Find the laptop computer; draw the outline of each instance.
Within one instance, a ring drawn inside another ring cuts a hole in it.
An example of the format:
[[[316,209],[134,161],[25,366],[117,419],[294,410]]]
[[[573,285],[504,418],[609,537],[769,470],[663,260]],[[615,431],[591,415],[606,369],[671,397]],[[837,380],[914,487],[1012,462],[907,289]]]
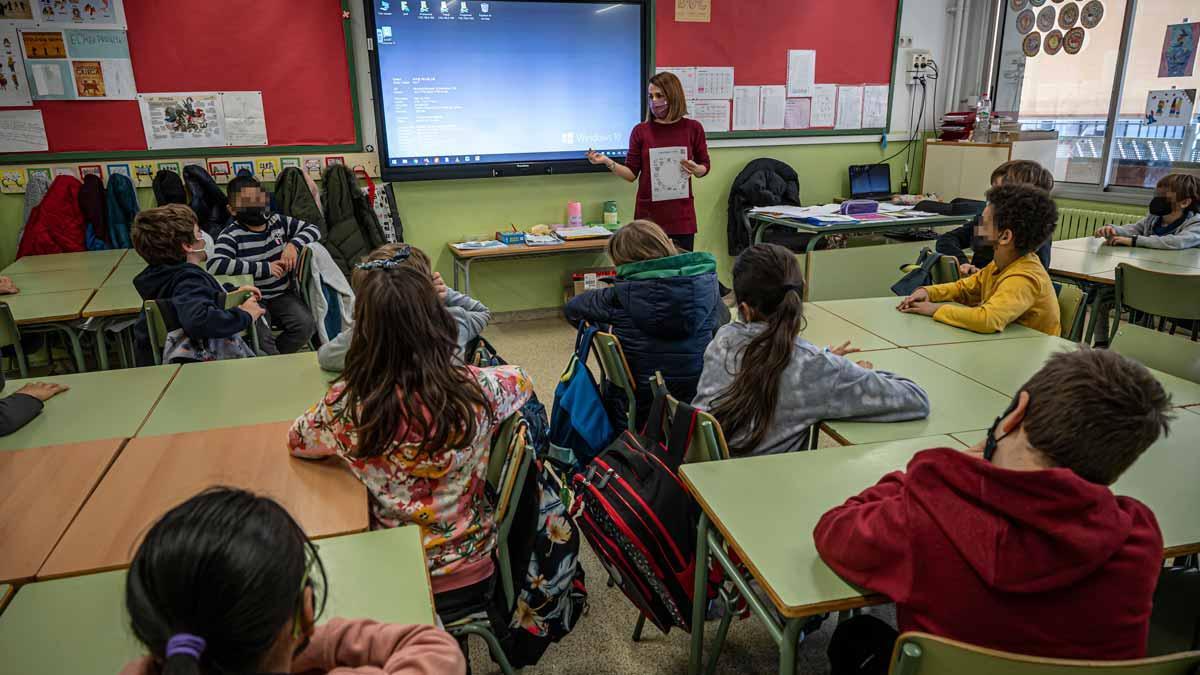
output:
[[[871,164],[869,165],[853,165],[849,166],[850,194],[850,199],[889,199],[892,195],[889,164]]]

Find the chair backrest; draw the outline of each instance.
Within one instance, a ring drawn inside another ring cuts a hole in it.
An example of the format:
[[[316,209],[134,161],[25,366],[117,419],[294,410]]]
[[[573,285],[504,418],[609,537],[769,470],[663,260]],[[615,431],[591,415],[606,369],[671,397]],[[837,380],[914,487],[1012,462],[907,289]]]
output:
[[[20,344],[20,331],[12,314],[11,309],[7,303],[0,302],[0,347],[5,347]]]
[[[1137,361],[1150,368],[1195,382],[1200,383],[1200,343],[1185,338],[1127,323],[1120,326],[1111,340],[1110,347],[1113,351]]]
[[[697,426],[684,457],[684,463],[711,461],[731,458],[729,449],[720,424],[708,411],[697,410]],[[650,385],[656,394],[661,391],[665,393],[668,414],[663,421],[663,430],[664,438],[670,438],[670,422],[680,402],[666,391],[665,382],[660,372],[656,374]]]
[[[1135,309],[1155,316],[1189,320],[1200,320],[1200,275],[1162,273],[1141,268],[1129,263],[1120,263],[1116,269],[1115,296],[1118,320],[1122,309]]]
[[[597,332],[593,340],[597,355],[601,364],[603,377],[624,391],[627,402],[627,426],[630,431],[634,431],[636,424],[636,384],[620,343],[619,339],[611,333]]]
[[[1069,284],[1062,284],[1058,293],[1058,301],[1060,312],[1061,337],[1074,340],[1078,339],[1076,329],[1082,326],[1084,314],[1081,310],[1085,299],[1085,294],[1080,287]]]
[[[143,305],[143,310],[146,314],[148,334],[153,354],[154,364],[161,364],[162,354],[165,347],[166,339],[168,333],[164,316],[156,301],[152,300],[146,300]]]
[[[527,475],[532,463],[533,453],[528,451],[526,429],[528,423],[519,412],[504,421],[494,435],[489,459],[487,480],[497,496],[494,516],[497,529],[497,545],[496,558],[500,565],[500,585],[509,607],[514,606],[516,597],[515,583],[508,553],[508,540]]]
[[[309,286],[313,278],[313,256],[308,246],[301,248],[296,268],[297,272],[295,277],[299,292],[302,298],[307,298]]]
[[[987,649],[923,633],[904,633],[898,640],[893,654],[890,672],[894,675],[957,675],[967,673],[974,675],[1125,675],[1193,675],[1200,666],[1200,652],[1184,652],[1168,656],[1128,661],[1086,661],[1055,659],[1028,656]]]

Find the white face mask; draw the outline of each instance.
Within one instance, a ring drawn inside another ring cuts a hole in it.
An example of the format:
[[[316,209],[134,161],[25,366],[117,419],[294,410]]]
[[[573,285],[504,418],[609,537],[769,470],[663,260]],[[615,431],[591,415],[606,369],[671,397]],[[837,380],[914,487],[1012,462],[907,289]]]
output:
[[[200,247],[186,249],[187,253],[187,261],[198,264],[207,261],[207,252],[205,246],[201,245]]]

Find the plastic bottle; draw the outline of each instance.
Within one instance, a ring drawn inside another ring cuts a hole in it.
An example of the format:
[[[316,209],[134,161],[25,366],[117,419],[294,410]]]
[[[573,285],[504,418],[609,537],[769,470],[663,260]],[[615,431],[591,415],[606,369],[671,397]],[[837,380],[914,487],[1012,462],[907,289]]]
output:
[[[618,202],[610,200],[605,202],[603,208],[603,223],[606,225],[615,226],[619,224],[619,215],[617,203]]]
[[[987,93],[985,91],[980,97],[974,126],[971,141],[978,143],[989,143],[991,122],[991,104]]]

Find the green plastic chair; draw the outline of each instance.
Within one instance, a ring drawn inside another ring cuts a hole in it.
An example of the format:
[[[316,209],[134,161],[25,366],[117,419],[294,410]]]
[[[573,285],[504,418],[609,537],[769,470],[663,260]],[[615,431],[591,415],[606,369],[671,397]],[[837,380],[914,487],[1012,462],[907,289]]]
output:
[[[21,341],[21,333],[12,314],[11,309],[6,303],[0,302],[0,347],[11,346],[14,350],[20,377],[24,379],[29,377],[27,359]]]
[[[527,447],[527,422],[519,412],[503,422],[493,436],[486,478],[497,496],[494,514],[497,531],[497,545],[495,553],[499,575],[498,584],[510,614],[516,605],[516,590],[513,570],[509,561],[508,540],[522,492],[533,458]],[[457,638],[475,634],[487,643],[491,657],[505,675],[511,675],[514,671],[493,631],[489,619],[469,617],[446,626],[446,630]]]
[[[1047,675],[1195,675],[1200,667],[1200,652],[1184,652],[1167,656],[1125,661],[1090,661],[1055,659],[1027,656],[983,648],[923,633],[911,632],[900,635],[893,653],[891,675]]]
[[[1109,345],[1112,350],[1141,363],[1147,367],[1195,382],[1200,383],[1200,343],[1162,332],[1128,323],[1119,326]]]
[[[601,332],[594,335],[593,342],[601,367],[603,378],[624,391],[627,402],[627,428],[632,432],[636,432],[636,384],[619,340],[616,336],[610,333]]]
[[[933,284],[937,284],[950,283],[959,280],[961,277],[958,266],[952,258],[943,255],[931,271]],[[900,272],[906,274],[920,267],[916,263],[911,263],[901,267]]]
[[[1179,320],[1191,320],[1193,324],[1193,339],[1197,338],[1197,330],[1200,324],[1200,275],[1174,274],[1150,271],[1125,262],[1118,264],[1115,273],[1115,295],[1116,321],[1119,322],[1123,310],[1132,309],[1154,316]]]
[[[153,358],[155,365],[160,365],[168,331],[161,311],[155,300],[145,300],[143,309],[147,317],[147,326],[150,343],[153,348]],[[251,297],[251,293],[247,292],[231,293],[226,296],[226,309],[237,307]],[[250,346],[256,353],[260,352],[256,322],[252,322],[246,333],[250,340]]]
[[[1084,326],[1084,321],[1086,313],[1081,309],[1086,305],[1087,295],[1079,286],[1068,284],[1062,284],[1058,293],[1058,302],[1060,311],[1061,337],[1074,341],[1080,340]]]

